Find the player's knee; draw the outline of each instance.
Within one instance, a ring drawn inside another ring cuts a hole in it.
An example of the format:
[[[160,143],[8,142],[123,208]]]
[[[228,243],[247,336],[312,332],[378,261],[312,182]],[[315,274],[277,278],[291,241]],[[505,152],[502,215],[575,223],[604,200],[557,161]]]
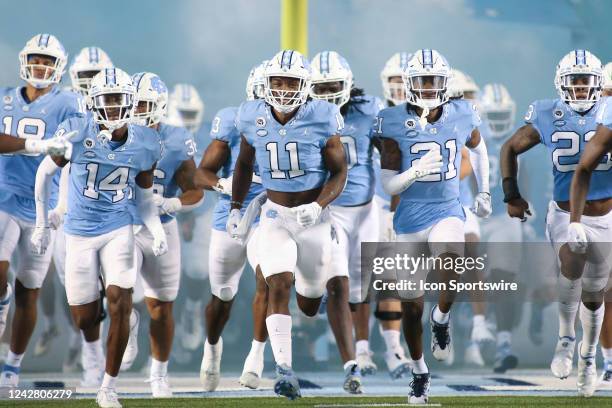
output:
[[[235,296],[236,292],[235,288],[229,287],[221,287],[223,288],[219,288],[216,292],[217,292],[216,296],[223,302],[228,302],[232,301]]]
[[[378,306],[374,313],[374,315],[378,320],[383,321],[393,321],[400,320],[402,317],[402,312],[400,311],[395,311],[381,310]]]
[[[157,322],[166,322],[172,319],[173,302],[165,302],[155,299],[147,298],[147,306],[149,313],[151,319]]]
[[[109,315],[113,318],[114,317],[129,315],[132,305],[131,293],[131,289],[124,289],[114,286],[109,286],[106,291],[107,302]]]
[[[292,278],[292,274],[288,273],[279,274],[273,275],[267,278],[267,282],[270,298],[275,298],[288,295],[291,289],[293,283]]]
[[[348,298],[348,277],[343,277],[337,276],[330,279],[327,283],[326,288],[327,286],[328,297],[331,299],[341,299]]]

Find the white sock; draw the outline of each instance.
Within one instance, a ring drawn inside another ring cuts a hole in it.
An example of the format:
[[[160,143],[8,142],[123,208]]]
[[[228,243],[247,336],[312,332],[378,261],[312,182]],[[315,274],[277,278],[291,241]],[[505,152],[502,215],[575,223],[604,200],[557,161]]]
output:
[[[512,339],[512,335],[510,331],[501,331],[497,333],[497,343],[496,341],[497,346],[500,346],[507,343],[507,344],[511,344]]]
[[[266,342],[261,342],[254,339],[253,338],[251,348],[249,354],[251,354],[255,356],[263,357],[264,352],[265,350]]]
[[[110,376],[110,375],[105,372],[104,375],[102,383],[101,388],[115,389],[116,387],[116,383],[117,377]]]
[[[369,345],[369,341],[367,340],[358,340],[355,346],[356,350],[356,354],[365,354],[370,352]]]
[[[22,361],[25,353],[19,354],[14,353],[9,349],[5,363],[10,366],[16,367],[20,367]]]
[[[579,306],[579,302],[558,302],[559,322],[559,337],[569,337],[574,338],[576,337],[575,330],[575,321],[576,315],[578,311]]]
[[[601,349],[604,360],[604,361],[608,362],[612,362],[612,348],[604,348],[602,345]]]
[[[587,308],[581,302],[579,313],[583,331],[583,335],[580,353],[583,357],[595,355],[604,316],[604,304],[600,305],[600,307],[594,311]]]
[[[420,359],[416,360],[412,360],[413,370],[414,374],[421,374],[428,373],[429,371],[424,359],[423,355]]]
[[[393,353],[399,348],[401,348],[400,339],[400,331],[391,329],[392,330],[385,330],[381,333],[385,342],[387,352]]]
[[[168,361],[163,362],[161,361],[156,360],[155,358],[151,358],[150,373],[150,378],[155,378],[164,377],[167,375]]]
[[[291,368],[292,360],[292,344],[291,339],[292,321],[291,316],[280,314],[272,314],[266,318],[266,324],[274,357],[277,364],[279,365],[284,364]]]
[[[485,316],[481,314],[477,314],[473,316],[473,326],[484,326],[485,324]]]
[[[441,312],[437,304],[434,308],[433,313],[433,319],[436,323],[441,324],[447,324],[449,321],[450,316],[450,312],[446,313]]]

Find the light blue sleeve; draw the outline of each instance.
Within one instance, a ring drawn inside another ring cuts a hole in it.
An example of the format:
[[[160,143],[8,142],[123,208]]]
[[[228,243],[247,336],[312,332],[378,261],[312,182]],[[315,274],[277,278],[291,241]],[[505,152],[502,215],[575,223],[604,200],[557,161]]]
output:
[[[612,97],[606,97],[604,102],[599,109],[596,119],[597,123],[612,129]]]
[[[329,122],[329,126],[328,135],[330,136],[335,135],[339,135],[341,131],[344,127],[344,121],[338,106],[333,104],[329,104],[330,106],[330,111],[329,115],[330,117]]]
[[[230,142],[233,133],[236,127],[236,120],[234,112],[234,109],[224,108],[219,111],[215,116],[212,122],[210,133],[210,138],[222,141],[228,143]]]
[[[249,135],[248,128],[248,124],[245,122],[249,119],[247,110],[249,101],[242,103],[238,109],[235,120],[235,126],[239,133],[239,134],[243,136],[250,145],[253,145],[253,141],[251,138],[252,135]]]
[[[540,142],[545,144],[539,124],[538,105],[538,101],[535,101],[530,104],[524,117],[525,124],[530,124],[538,133],[540,136]]]

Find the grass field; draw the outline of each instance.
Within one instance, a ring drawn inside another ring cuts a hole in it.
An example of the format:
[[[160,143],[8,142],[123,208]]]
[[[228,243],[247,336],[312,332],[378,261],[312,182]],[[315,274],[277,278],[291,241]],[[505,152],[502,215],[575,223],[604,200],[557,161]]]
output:
[[[180,398],[155,400],[149,399],[122,399],[122,405],[127,408],[137,408],[166,407],[170,408],[195,407],[236,408],[247,407],[283,408],[292,407],[306,407],[331,408],[336,406],[341,407],[381,407],[408,406],[404,397],[362,397],[356,398],[312,397],[302,398],[296,401],[290,401],[279,398],[257,398]],[[542,397],[488,396],[486,397],[432,397],[429,402],[429,406],[442,406],[468,408],[481,407],[570,407],[575,408],[608,407],[612,406],[612,398],[602,397],[596,397],[587,399],[578,397]],[[0,401],[0,406],[27,407],[97,407],[93,399],[73,399],[68,401],[41,401],[37,402],[25,401]]]

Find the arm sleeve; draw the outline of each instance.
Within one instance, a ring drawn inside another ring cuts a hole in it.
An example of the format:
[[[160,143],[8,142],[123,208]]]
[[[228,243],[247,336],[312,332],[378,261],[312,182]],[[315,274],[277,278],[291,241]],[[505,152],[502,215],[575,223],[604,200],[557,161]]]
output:
[[[53,177],[59,167],[55,163],[48,155],[41,163],[37,170],[35,182],[35,194],[36,216],[36,226],[48,226],[48,204],[50,191],[49,187],[52,183]]]
[[[605,98],[605,102],[601,106],[598,111],[596,119],[597,123],[612,129],[612,105],[611,107],[612,101],[611,103],[612,98],[607,97],[609,98]]]
[[[489,163],[487,150],[484,138],[481,137],[480,143],[476,147],[470,148],[468,147],[470,163],[477,182],[478,192],[483,192],[490,193],[489,184]]]
[[[61,173],[59,187],[59,199],[55,208],[58,211],[63,214],[65,214],[67,207],[67,200],[69,184],[69,180],[70,162],[62,169]]]
[[[153,199],[153,188],[143,188],[137,185],[136,186],[136,202],[141,218],[146,226],[154,237],[158,237],[165,233],[160,219],[158,215],[158,211]]]

